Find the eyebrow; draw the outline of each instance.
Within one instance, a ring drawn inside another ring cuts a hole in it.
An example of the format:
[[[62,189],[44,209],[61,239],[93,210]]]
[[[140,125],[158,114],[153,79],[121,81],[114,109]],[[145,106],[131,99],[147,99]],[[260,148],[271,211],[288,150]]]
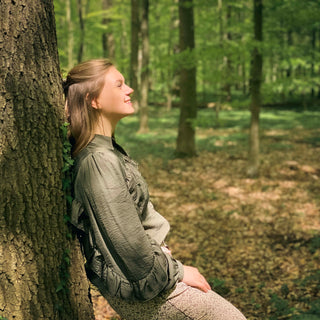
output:
[[[116,84],[120,83],[122,83],[120,84],[125,83],[125,78],[121,78],[116,80],[115,81]]]

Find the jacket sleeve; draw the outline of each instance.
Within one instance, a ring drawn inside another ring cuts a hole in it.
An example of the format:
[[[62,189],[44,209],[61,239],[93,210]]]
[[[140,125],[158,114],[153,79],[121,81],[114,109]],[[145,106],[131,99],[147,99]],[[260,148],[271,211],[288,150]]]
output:
[[[133,200],[127,188],[125,177],[120,161],[115,154],[94,153],[88,155],[81,163],[75,183],[75,198],[80,199],[89,218],[94,245],[101,255],[91,265],[91,270],[99,279],[99,287],[103,285],[108,292],[125,299],[149,300],[156,296],[162,291],[172,288],[176,282],[183,279],[183,268],[181,263],[162,251],[160,246],[146,234],[142,225]]]

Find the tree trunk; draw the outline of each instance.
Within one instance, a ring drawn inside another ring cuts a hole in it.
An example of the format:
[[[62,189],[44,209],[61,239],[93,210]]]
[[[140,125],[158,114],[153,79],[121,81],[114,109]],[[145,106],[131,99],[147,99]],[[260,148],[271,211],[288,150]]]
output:
[[[59,320],[82,319],[94,319],[92,306],[88,298],[88,285],[84,271],[82,257],[78,246],[72,246],[73,241],[67,239],[68,229],[64,221],[66,206],[62,189],[62,142],[59,128],[63,121],[64,107],[56,40],[54,14],[52,1],[30,0],[27,5],[20,1],[2,0],[0,8],[0,75],[0,170],[1,174],[0,195],[0,318],[22,320],[55,319]],[[68,271],[70,258],[73,266]]]
[[[175,30],[179,24],[179,19],[176,12],[177,7],[178,3],[178,0],[174,0],[174,6],[171,6],[170,11],[171,18],[170,19],[170,25],[169,30],[170,30],[169,34],[167,51],[168,53],[168,57],[170,57],[175,54],[175,47],[178,48],[178,44],[174,42],[174,36]],[[169,111],[172,109],[173,92],[173,88],[176,87],[177,79],[176,73],[170,65],[167,70],[166,89],[166,110]]]
[[[119,64],[119,69],[122,70],[126,70],[125,72],[126,74],[130,74],[130,70],[131,66],[129,66],[128,65],[127,61],[128,57],[128,53],[130,50],[130,46],[132,45],[129,43],[127,41],[128,37],[127,33],[127,29],[126,20],[122,19],[124,20],[121,20],[121,30],[120,35],[121,33],[120,46],[120,53],[117,55],[120,57],[121,67],[121,69]],[[129,68],[129,70],[127,72],[128,66]],[[118,58],[117,61],[118,63]]]
[[[215,110],[217,121],[219,118],[220,106],[222,102],[223,98],[222,96],[222,92],[225,88],[222,81],[226,80],[225,79],[224,75],[226,58],[224,55],[222,58],[221,69],[221,73],[220,90]],[[223,50],[224,44],[224,34],[223,19],[222,0],[218,0],[218,4],[217,2],[218,7],[218,11],[219,31],[219,45],[222,51],[225,51]]]
[[[149,39],[148,22],[149,4],[149,0],[142,0],[142,14],[141,27],[142,49],[142,54],[141,77],[141,83],[140,88],[141,86],[140,101],[140,106],[139,110],[140,114],[140,124],[139,133],[145,133],[149,131],[148,124],[148,100],[149,78]]]
[[[66,19],[68,27],[68,43],[67,47],[68,57],[68,69],[71,69],[73,66],[73,47],[74,43],[73,28],[73,24],[71,16],[71,0],[67,0],[66,3]]]
[[[316,28],[314,28],[312,29],[311,40],[312,53],[311,56],[311,75],[312,83],[314,83],[315,69],[315,61],[316,43]],[[311,98],[313,98],[315,97],[315,93],[314,84],[313,84],[310,92]]]
[[[224,57],[225,65],[225,77],[224,75],[225,80],[224,89],[226,97],[226,101],[231,101],[231,89],[232,69],[232,65],[231,60],[229,56],[231,52],[227,52],[229,53]],[[227,5],[226,23],[228,28],[230,28],[231,12],[231,6]],[[232,39],[232,36],[230,31],[228,30],[225,35],[225,38],[228,44]]]
[[[196,154],[194,121],[197,115],[196,83],[196,69],[195,64],[189,66],[183,65],[180,72],[180,116],[176,151],[179,156],[193,156]],[[193,51],[195,46],[194,41],[194,24],[193,5],[192,0],[179,0],[179,17],[180,21],[179,30],[179,34],[180,52],[187,50]]]
[[[261,105],[261,95],[260,90],[262,79],[262,63],[263,63],[261,50],[262,50],[261,46],[259,47],[255,46],[253,50],[252,56],[251,77],[251,84],[250,88],[251,92],[251,117],[250,132],[249,155],[249,161],[248,172],[247,172],[250,177],[254,177],[258,175],[259,167],[259,117]],[[254,0],[254,40],[262,44],[262,0]]]
[[[83,16],[84,16],[84,13],[82,0],[77,0],[77,5],[79,21],[80,35],[80,41],[79,46],[77,59],[78,63],[82,62],[83,58],[84,48],[85,27]]]
[[[140,27],[139,16],[140,0],[131,0],[131,44],[130,67],[130,86],[134,89],[133,100],[133,106],[136,112],[138,111],[139,107],[138,103],[139,99],[138,84],[138,64],[139,42],[139,37]]]
[[[292,30],[289,29],[287,32],[287,42],[288,50],[290,51],[293,44],[292,34]],[[289,78],[292,76],[292,68],[290,59],[288,59],[289,64],[286,70],[286,77]]]
[[[320,27],[317,28],[318,34],[318,49],[320,46]],[[318,87],[317,99],[318,97],[320,100],[320,87],[318,84],[317,88]],[[320,67],[318,66],[317,74],[320,74]]]
[[[115,57],[115,42],[113,34],[111,27],[111,23],[112,21],[108,16],[110,15],[109,11],[112,7],[112,0],[103,0],[102,5],[103,10],[106,11],[105,15],[107,16],[103,18],[102,24],[107,28],[106,32],[104,32],[102,36],[103,48],[103,56],[107,58],[114,59]]]

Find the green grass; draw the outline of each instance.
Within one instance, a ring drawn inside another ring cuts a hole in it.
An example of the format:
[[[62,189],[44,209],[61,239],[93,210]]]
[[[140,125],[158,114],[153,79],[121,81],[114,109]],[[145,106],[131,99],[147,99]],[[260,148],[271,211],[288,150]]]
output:
[[[146,134],[137,134],[139,127],[139,117],[135,115],[125,118],[119,123],[116,136],[119,143],[137,160],[149,154],[165,159],[169,159],[173,158],[176,145],[177,132],[179,116],[178,108],[168,112],[163,108],[155,107],[151,107],[149,111],[149,125],[150,131]],[[250,123],[250,112],[246,110],[239,110],[221,111],[217,120],[214,110],[210,109],[200,109],[194,125],[201,134],[197,134],[196,141],[198,151],[206,150],[212,152],[223,149],[231,151],[235,149],[247,148],[248,138],[248,131]],[[262,131],[265,132],[272,130],[287,130],[302,129],[311,130],[320,128],[320,112],[314,111],[299,112],[284,110],[263,110],[260,115],[260,126]],[[291,148],[289,133],[272,136],[273,142],[269,147],[276,150],[285,150]],[[311,137],[304,138],[303,142],[307,142],[314,146],[320,146],[320,138],[317,134]]]

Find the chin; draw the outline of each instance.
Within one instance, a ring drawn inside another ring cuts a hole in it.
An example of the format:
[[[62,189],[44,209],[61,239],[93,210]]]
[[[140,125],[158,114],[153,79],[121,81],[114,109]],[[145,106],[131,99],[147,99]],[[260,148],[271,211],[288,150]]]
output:
[[[134,114],[135,110],[132,108],[133,109],[129,110],[121,115],[121,118],[123,118],[130,115]]]
[[[135,111],[132,105],[131,104],[129,111],[128,109],[128,114],[127,115],[133,114]]]

